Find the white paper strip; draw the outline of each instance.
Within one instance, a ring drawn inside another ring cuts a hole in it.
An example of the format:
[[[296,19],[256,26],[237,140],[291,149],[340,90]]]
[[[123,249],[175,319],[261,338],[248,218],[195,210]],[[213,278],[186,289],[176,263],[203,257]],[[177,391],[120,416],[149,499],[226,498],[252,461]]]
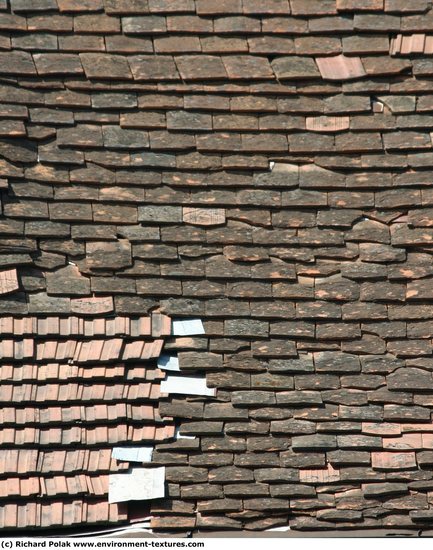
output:
[[[204,326],[200,319],[186,319],[184,320],[173,320],[172,325],[172,334],[176,336],[184,336],[205,334]]]
[[[178,427],[176,427],[175,434],[175,438],[178,439],[196,439],[196,436],[194,436],[182,435],[180,432],[180,428]]]
[[[178,371],[180,370],[179,363],[177,356],[161,355],[158,360],[157,365],[159,369],[164,370],[174,371]]]
[[[109,503],[123,502],[133,500],[147,500],[165,497],[165,467],[158,468],[132,468],[127,473],[115,474],[110,474],[109,479]]]
[[[116,447],[112,449],[112,458],[119,460],[133,462],[151,462],[153,450],[153,447]]]
[[[167,375],[166,380],[161,381],[160,390],[162,393],[173,394],[199,395],[208,396],[214,396],[217,390],[206,387],[206,378],[204,377],[181,376],[171,375]]]

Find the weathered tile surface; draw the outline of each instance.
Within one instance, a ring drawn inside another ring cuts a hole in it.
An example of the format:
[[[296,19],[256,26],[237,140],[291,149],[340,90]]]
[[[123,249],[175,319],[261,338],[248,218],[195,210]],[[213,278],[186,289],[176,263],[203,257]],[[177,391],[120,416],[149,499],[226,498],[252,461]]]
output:
[[[0,188],[2,209],[0,259],[0,528],[25,536],[33,527],[53,531],[114,523],[126,524],[149,517],[154,531],[183,533],[200,530],[259,530],[288,525],[294,530],[427,528],[432,518],[433,299],[431,254],[433,245],[432,138],[433,11],[428,0],[39,0],[0,1]],[[167,496],[154,502],[108,504],[109,473],[125,471],[130,465],[110,458],[114,446],[154,446],[153,465],[166,468]],[[187,321],[185,332],[171,331],[170,317]],[[156,365],[161,352],[167,360],[160,371]]]

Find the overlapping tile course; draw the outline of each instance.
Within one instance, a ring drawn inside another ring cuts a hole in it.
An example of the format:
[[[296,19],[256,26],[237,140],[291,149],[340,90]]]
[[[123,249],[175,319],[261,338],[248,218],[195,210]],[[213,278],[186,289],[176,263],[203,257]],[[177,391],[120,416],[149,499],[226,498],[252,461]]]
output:
[[[4,529],[34,528],[81,527],[94,523],[107,524],[128,521],[128,512],[125,503],[109,504],[107,500],[109,473],[128,471],[129,463],[112,459],[112,447],[119,445],[166,441],[174,438],[175,428],[170,418],[161,418],[158,408],[161,381],[165,376],[151,360],[160,354],[130,353],[131,346],[154,346],[172,332],[170,320],[159,313],[143,317],[44,317],[30,316],[22,317],[2,316],[0,325],[2,362],[0,368],[1,385],[0,472],[1,524]],[[87,309],[101,304],[90,298]],[[80,307],[84,309],[85,299],[81,299]],[[140,363],[129,363],[130,358]]]
[[[430,0],[174,0],[13,0],[0,3],[0,185],[2,200],[0,267],[1,375],[0,524],[4,529],[55,528],[134,521],[145,513],[125,504],[107,504],[108,474],[129,466],[110,458],[113,446],[154,442],[153,464],[166,467],[167,497],[151,504],[154,530],[263,529],[289,524],[292,529],[419,528],[431,523],[433,491],[432,393],[433,389],[432,138],[433,11]],[[165,352],[179,355],[181,375],[205,376],[216,396],[160,395],[159,385],[165,374],[155,368],[165,340]],[[205,335],[170,336],[163,324],[150,325],[148,312],[157,308],[171,316],[203,319]],[[194,439],[174,438],[174,424]]]

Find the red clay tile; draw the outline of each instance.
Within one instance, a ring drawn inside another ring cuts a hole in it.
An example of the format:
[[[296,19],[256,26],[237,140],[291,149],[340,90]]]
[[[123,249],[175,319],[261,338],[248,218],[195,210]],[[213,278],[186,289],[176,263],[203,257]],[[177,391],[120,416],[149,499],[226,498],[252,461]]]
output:
[[[399,424],[394,424],[383,422],[374,423],[362,422],[362,432],[366,434],[373,435],[381,435],[385,436],[392,435],[400,435],[402,431],[402,426]]]
[[[146,360],[151,359],[155,359],[159,357],[161,353],[164,342],[163,340],[153,340],[155,341],[146,343],[144,347],[141,355],[141,359]]]
[[[225,209],[219,208],[203,208],[187,207],[183,207],[183,221],[189,224],[203,226],[211,226],[220,225],[224,224],[226,220],[226,216]]]
[[[404,434],[399,437],[391,438],[383,438],[383,448],[386,449],[400,450],[423,449],[422,438],[421,434],[417,433],[412,433],[410,434]]]
[[[331,57],[319,57],[315,59],[322,77],[327,80],[345,80],[354,79],[365,76],[366,74],[360,58],[356,57],[347,57],[343,54]]]
[[[338,469],[334,469],[332,465],[329,463],[327,469],[303,470],[299,470],[300,481],[303,483],[330,483],[335,482],[340,480],[340,473]]]
[[[403,452],[399,453],[387,452],[372,452],[372,466],[374,469],[385,470],[396,470],[412,468],[416,467],[415,452]]]
[[[9,497],[19,496],[20,494],[20,482],[19,478],[11,478],[7,479],[7,492]]]
[[[105,340],[102,352],[100,358],[101,361],[107,361],[116,360],[120,359],[120,355],[123,344],[123,339],[119,338],[109,340]]]
[[[152,327],[152,337],[171,336],[171,318],[163,314],[154,312],[152,315],[151,325]]]
[[[135,342],[130,342],[125,345],[122,357],[122,360],[138,359],[141,358],[145,344],[143,341],[133,341]]]
[[[110,295],[110,297],[99,297],[79,298],[71,300],[71,311],[78,314],[83,315],[96,315],[108,313],[112,313],[114,306],[113,299]]]
[[[424,54],[431,55],[433,54],[433,36],[430,35],[425,37],[424,52]]]
[[[317,117],[306,117],[306,129],[310,131],[317,132],[337,132],[349,129],[350,125],[350,118],[346,116],[340,117],[321,116]]]
[[[16,328],[18,329],[14,329],[14,325],[17,322],[14,323],[14,319],[11,317],[1,317],[0,320],[0,333],[3,334],[9,334],[22,335],[23,333],[21,328],[21,332],[19,327]],[[22,319],[21,321],[20,319],[21,323],[22,325]]]
[[[5,294],[9,293],[14,292],[19,289],[19,284],[17,276],[17,272],[16,269],[11,269],[4,271],[0,271],[0,294]]]
[[[411,54],[416,53],[424,53],[425,38],[425,34],[415,34],[408,36],[403,36],[399,53],[403,55]]]

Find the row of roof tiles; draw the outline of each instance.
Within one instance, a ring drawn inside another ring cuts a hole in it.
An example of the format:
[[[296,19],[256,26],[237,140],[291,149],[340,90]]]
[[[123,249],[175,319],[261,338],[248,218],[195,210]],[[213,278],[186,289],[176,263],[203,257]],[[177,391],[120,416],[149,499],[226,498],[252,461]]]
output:
[[[0,317],[0,335],[26,336],[36,338],[55,335],[60,337],[75,336],[100,336],[109,337],[118,336],[135,338],[140,337],[144,339],[150,336],[171,336],[171,321],[167,316],[158,314],[151,316],[135,317],[117,316],[110,318],[87,318],[73,316],[65,317],[52,316],[42,317],[31,316],[23,317]],[[100,304],[110,303],[110,313],[113,307],[113,299],[108,298],[71,299],[71,309],[76,312],[78,308],[88,315],[95,305],[98,309],[93,313],[100,313]],[[121,340],[113,339],[116,343]]]
[[[271,0],[263,2],[256,0],[224,0],[216,6],[211,0],[183,0],[174,6],[169,0],[148,0],[139,4],[137,2],[129,3],[122,0],[87,0],[85,6],[77,0],[47,0],[43,2],[36,0],[12,0],[11,5],[12,11],[17,13],[53,11],[58,10],[65,13],[104,11],[112,15],[127,14],[137,15],[141,14],[167,12],[196,12],[202,15],[212,15],[224,13],[249,13],[311,15],[335,14],[339,11],[364,11],[415,12],[424,12],[431,8],[431,2],[427,0],[418,0],[412,5],[408,5],[400,0],[364,0],[357,2],[353,0],[312,0],[307,5],[301,0],[282,0],[278,2]],[[7,8],[4,2],[2,9]]]

